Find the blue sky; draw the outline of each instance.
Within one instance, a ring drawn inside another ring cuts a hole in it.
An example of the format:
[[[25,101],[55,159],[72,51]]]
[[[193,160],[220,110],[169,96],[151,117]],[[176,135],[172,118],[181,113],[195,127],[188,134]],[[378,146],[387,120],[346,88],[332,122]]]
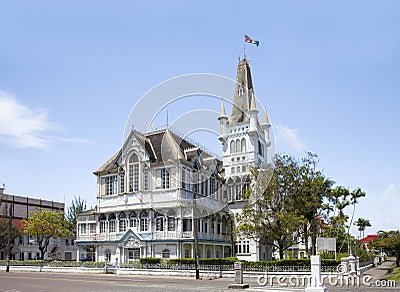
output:
[[[6,183],[7,192],[69,202],[75,194],[87,199],[89,205],[95,205],[96,180],[92,173],[120,147],[125,123],[131,110],[140,97],[157,84],[175,76],[200,72],[235,77],[238,55],[243,49],[243,37],[245,33],[260,41],[260,47],[247,46],[256,96],[267,107],[277,137],[277,151],[301,155],[306,151],[318,153],[325,175],[350,188],[360,187],[368,193],[357,207],[356,216],[370,219],[372,225],[367,234],[382,229],[400,229],[400,179],[399,136],[400,50],[399,19],[400,5],[399,1],[232,1],[228,4],[221,1],[96,1],[0,1],[0,183]]]

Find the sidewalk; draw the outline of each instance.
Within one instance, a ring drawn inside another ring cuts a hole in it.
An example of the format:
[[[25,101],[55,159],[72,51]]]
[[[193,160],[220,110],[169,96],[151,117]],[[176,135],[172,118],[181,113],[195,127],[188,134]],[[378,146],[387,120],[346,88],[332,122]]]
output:
[[[362,275],[370,275],[374,281],[377,280],[381,280],[386,278],[390,272],[390,269],[394,266],[395,262],[395,260],[393,259],[388,259],[388,260],[384,262],[380,265],[378,265],[364,272]]]

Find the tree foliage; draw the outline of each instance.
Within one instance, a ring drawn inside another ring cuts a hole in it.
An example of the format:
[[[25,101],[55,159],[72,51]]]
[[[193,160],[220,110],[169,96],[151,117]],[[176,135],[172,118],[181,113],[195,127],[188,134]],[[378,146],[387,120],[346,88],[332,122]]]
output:
[[[46,210],[38,208],[36,209],[38,210],[30,212],[29,217],[23,220],[23,225],[24,233],[34,238],[36,242],[41,253],[40,258],[43,260],[49,244],[51,237],[55,236],[63,238],[69,238],[73,236],[73,234],[68,227],[69,223],[65,220],[63,212],[57,211]]]
[[[389,232],[383,231],[379,232],[379,236],[373,241],[373,245],[375,248],[383,250],[389,254],[394,254],[396,257],[396,262],[397,266],[400,266],[400,233],[399,229],[394,231],[387,231]]]
[[[365,229],[368,227],[372,227],[371,226],[370,220],[359,217],[357,221],[354,222],[354,225],[358,226],[358,229],[360,233],[360,238],[364,238],[365,234],[364,236]]]
[[[2,249],[6,248],[8,240],[9,234],[9,205],[3,202],[2,198],[0,196],[0,245],[0,249]],[[12,225],[11,228],[11,234],[10,238],[11,244],[14,242],[15,238],[19,236],[21,234],[21,230],[19,229],[14,225]]]
[[[282,259],[284,251],[299,241],[300,235],[306,246],[307,255],[316,253],[316,238],[324,231],[324,236],[336,238],[338,252],[350,241],[349,227],[352,223],[356,204],[365,194],[359,187],[351,192],[347,188],[340,186],[333,188],[334,181],[328,178],[317,168],[319,161],[317,154],[308,153],[300,161],[287,154],[277,154],[274,158],[274,167],[273,172],[269,169],[262,171],[252,170],[252,179],[253,183],[246,194],[246,198],[251,198],[237,217],[238,225],[236,231],[238,235],[258,239],[260,243],[273,246],[279,251],[279,255]],[[347,224],[349,217],[344,211],[347,206],[353,206],[350,225]],[[270,176],[264,175],[267,179],[260,179],[260,175],[264,172],[270,172]],[[311,247],[307,246],[310,238]]]
[[[253,177],[253,181],[257,181],[257,184],[252,186],[248,192],[247,196],[259,198],[255,202],[245,205],[241,213],[237,216],[238,221],[237,234],[256,239],[257,239],[263,244],[274,246],[278,250],[280,258],[283,259],[283,253],[296,242],[300,234],[300,227],[305,221],[305,217],[297,212],[295,195],[298,191],[298,184],[296,184],[296,177],[298,172],[297,165],[297,161],[292,157],[288,155],[276,155],[274,162],[275,165],[271,179],[263,181],[258,178],[259,174],[256,170],[252,172]]]
[[[86,200],[82,199],[81,199],[79,195],[78,197],[74,196],[74,198],[71,203],[71,204],[68,208],[66,215],[66,219],[68,222],[69,229],[70,229],[75,237],[77,233],[76,229],[77,223],[77,214],[78,214],[86,210]]]

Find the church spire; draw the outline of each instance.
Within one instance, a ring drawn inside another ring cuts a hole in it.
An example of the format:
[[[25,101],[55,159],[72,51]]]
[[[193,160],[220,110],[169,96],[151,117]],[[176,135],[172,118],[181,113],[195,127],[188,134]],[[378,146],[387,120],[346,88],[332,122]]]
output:
[[[226,117],[226,115],[224,103],[224,102],[222,98],[221,104],[220,117]]]
[[[250,109],[251,105],[251,99],[253,94],[253,87],[251,74],[249,64],[245,58],[239,62],[236,77],[236,82],[232,112],[230,119],[230,123],[238,123],[249,120],[247,113]]]

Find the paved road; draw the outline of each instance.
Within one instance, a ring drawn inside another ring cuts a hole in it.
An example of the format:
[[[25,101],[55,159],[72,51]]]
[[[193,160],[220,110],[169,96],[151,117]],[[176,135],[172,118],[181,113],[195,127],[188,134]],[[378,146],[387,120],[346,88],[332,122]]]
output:
[[[0,274],[0,292],[10,291],[33,292],[55,291],[59,292],[80,291],[152,291],[156,292],[161,291],[204,291],[228,291],[227,286],[234,281],[232,278],[210,279],[197,280],[188,277],[154,276],[147,276],[131,275],[127,276],[106,274],[102,275],[94,274],[70,274],[23,272],[13,272],[7,273],[2,271]],[[388,269],[392,266],[393,262],[387,262],[366,272],[363,276],[370,276],[368,283],[372,286],[363,285],[361,276],[361,285],[332,285],[325,281],[329,291],[350,291],[348,292],[366,291],[370,292],[375,291],[389,292],[394,291],[400,291],[400,283],[396,283],[396,287],[376,287],[376,280],[382,280],[386,275]],[[245,283],[250,284],[250,289],[245,291],[304,291],[304,287],[283,287],[275,284],[273,287],[259,285],[256,278],[245,278]]]

